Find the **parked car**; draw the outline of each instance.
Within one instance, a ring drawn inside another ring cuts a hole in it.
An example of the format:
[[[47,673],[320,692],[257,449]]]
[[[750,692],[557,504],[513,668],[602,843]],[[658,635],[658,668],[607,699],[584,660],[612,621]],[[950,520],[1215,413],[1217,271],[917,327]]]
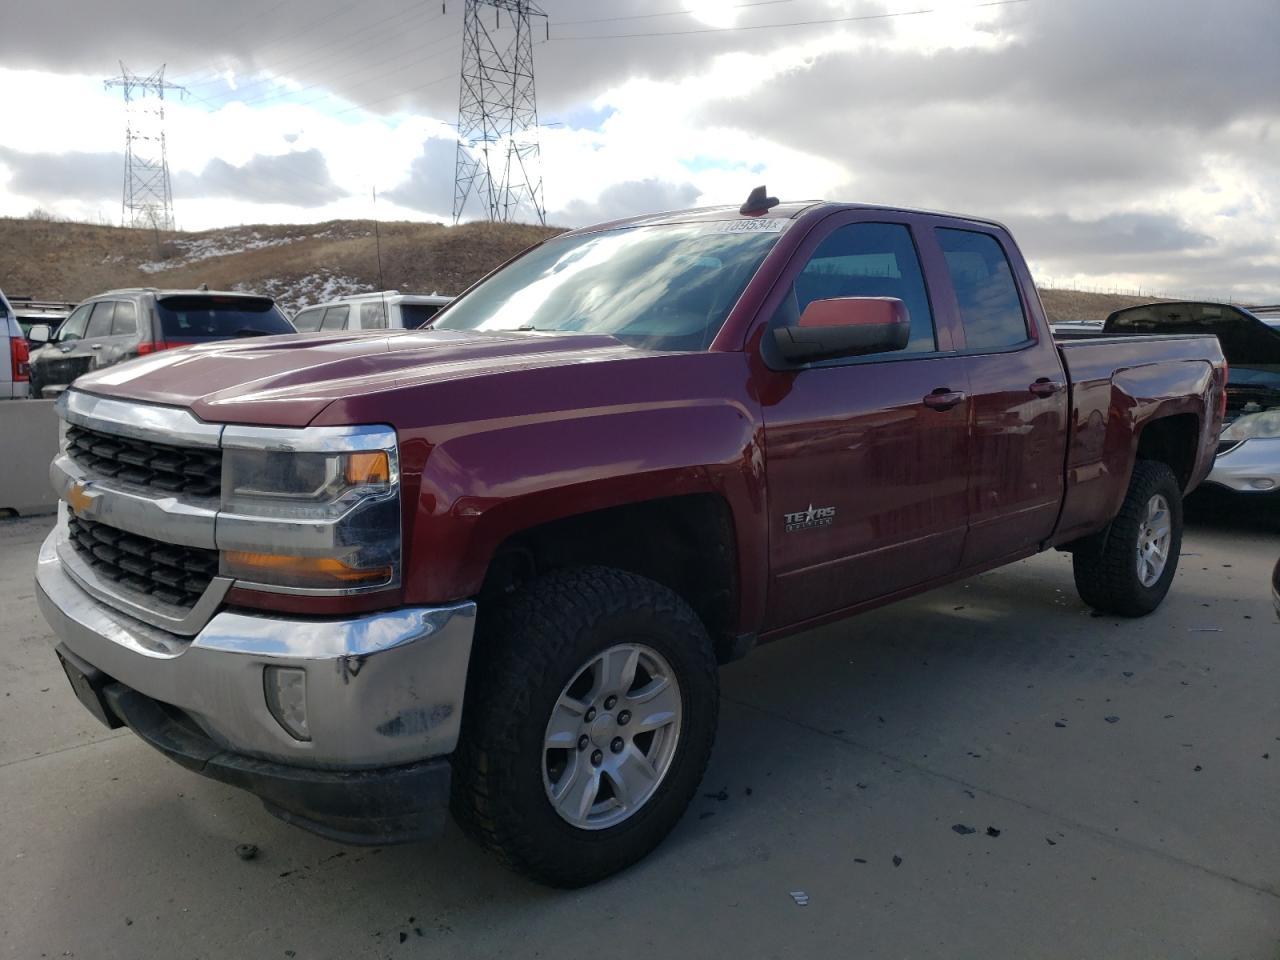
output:
[[[1278,618],[1280,618],[1280,560],[1278,560],[1276,565],[1273,569],[1272,576],[1272,594],[1273,606],[1276,612]]]
[[[1274,307],[1251,309],[1235,305],[1210,302],[1177,301],[1146,304],[1115,311],[1097,328],[1088,332],[1065,324],[1055,324],[1054,335],[1061,339],[1082,336],[1109,337],[1162,334],[1211,334],[1217,337],[1229,366],[1226,418],[1214,467],[1205,482],[1237,493],[1260,494],[1280,492],[1280,317]]]
[[[295,332],[293,327],[269,297],[244,293],[201,290],[159,290],[152,288],[111,290],[79,304],[51,340],[35,352],[31,359],[32,396],[40,397],[58,394],[82,374],[162,350],[227,339]]]
[[[0,291],[0,399],[19,399],[29,396],[30,365],[28,344],[12,307],[2,291]]]
[[[38,559],[37,596],[74,689],[88,710],[198,772],[257,793],[283,819],[336,840],[379,844],[429,835],[448,801],[464,829],[520,870],[549,884],[592,882],[644,857],[679,820],[702,778],[718,723],[718,666],[766,642],[1052,548],[1071,550],[1080,597],[1108,615],[1142,616],[1159,606],[1175,576],[1182,533],[1182,497],[1209,472],[1224,408],[1225,363],[1213,337],[1189,336],[1055,344],[1023,257],[1006,229],[986,220],[849,204],[779,203],[756,190],[747,204],[652,216],[561,234],[531,249],[458,298],[427,330],[221,344],[136,361],[127,377],[91,372],[59,400],[66,445],[50,470],[64,508]]]
[[[21,328],[29,343],[44,343],[50,340],[75,307],[74,303],[58,301],[45,301],[23,296],[11,296],[9,299]],[[36,333],[35,341],[31,338],[34,329]]]
[[[293,317],[293,323],[299,332],[390,329],[415,329],[422,326],[454,298],[440,295],[403,294],[395,290],[343,297],[301,310]]]

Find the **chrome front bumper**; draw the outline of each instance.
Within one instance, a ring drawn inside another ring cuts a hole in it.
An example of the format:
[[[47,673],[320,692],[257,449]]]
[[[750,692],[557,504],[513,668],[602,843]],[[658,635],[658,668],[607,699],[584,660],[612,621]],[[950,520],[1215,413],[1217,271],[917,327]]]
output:
[[[1205,482],[1216,484],[1240,493],[1264,493],[1280,491],[1280,438],[1252,438],[1241,442],[1218,456]]]
[[[69,576],[58,557],[55,532],[42,544],[36,579],[38,605],[59,640],[74,654],[125,686],[186,712],[214,742],[227,750],[304,767],[341,770],[374,769],[450,754],[457,744],[475,620],[475,603],[465,602],[443,607],[409,607],[342,620],[315,620],[224,611],[215,614],[195,637],[185,637],[148,625],[96,600]],[[306,671],[306,702],[311,741],[296,741],[271,715],[263,692],[265,666],[296,667]]]

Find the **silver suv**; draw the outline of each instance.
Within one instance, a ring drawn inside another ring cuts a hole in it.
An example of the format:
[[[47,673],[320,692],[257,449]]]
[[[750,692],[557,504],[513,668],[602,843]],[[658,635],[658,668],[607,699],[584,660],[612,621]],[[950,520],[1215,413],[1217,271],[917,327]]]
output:
[[[416,329],[428,321],[444,306],[452,301],[453,297],[438,295],[405,294],[392,290],[343,297],[301,310],[293,318],[294,325],[299,332],[350,330],[402,329]]]

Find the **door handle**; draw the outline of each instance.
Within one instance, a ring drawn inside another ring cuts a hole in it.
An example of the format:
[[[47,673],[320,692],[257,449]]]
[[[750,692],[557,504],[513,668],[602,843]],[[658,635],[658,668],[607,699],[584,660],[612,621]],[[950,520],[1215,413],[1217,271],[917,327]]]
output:
[[[59,346],[58,348],[59,352],[64,353],[64,354],[69,352],[74,348],[68,344],[67,346]]]
[[[92,350],[101,350],[104,346],[101,344],[92,344],[91,347]]]
[[[942,411],[948,410],[965,400],[966,394],[960,391],[955,391],[942,387],[934,390],[923,398],[923,404],[932,409]]]
[[[1038,397],[1048,397],[1052,396],[1060,390],[1063,385],[1046,377],[1041,377],[1028,386],[1031,393]]]

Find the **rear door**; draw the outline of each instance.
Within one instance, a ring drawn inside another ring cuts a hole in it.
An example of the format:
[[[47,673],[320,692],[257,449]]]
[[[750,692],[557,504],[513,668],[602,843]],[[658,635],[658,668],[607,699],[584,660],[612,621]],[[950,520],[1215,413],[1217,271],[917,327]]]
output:
[[[967,398],[966,359],[954,352],[947,314],[935,312],[915,239],[919,227],[908,215],[860,211],[830,217],[800,247],[783,281],[786,285],[769,327],[793,325],[810,300],[855,296],[888,296],[904,301],[912,321],[911,340],[904,351],[820,363],[791,370],[769,358],[770,331],[763,340],[766,367],[759,390],[764,418],[772,580],[768,602],[767,627],[788,626],[947,575],[958,569],[965,535],[970,406]]]
[[[940,221],[933,232],[950,282],[950,304],[958,313],[972,401],[972,444],[969,471],[969,529],[961,566],[972,567],[1024,552],[1051,536],[1063,498],[1069,398],[1066,376],[1053,340],[1040,332],[1047,330],[1038,300],[1031,302],[1022,292],[1034,289],[1030,275],[1016,248],[1006,248],[1004,231],[977,223],[958,230],[954,221]]]
[[[75,342],[63,357],[66,367],[64,384],[70,384],[76,378],[92,369],[105,364],[103,357],[109,354],[116,300],[101,300],[93,304],[83,338]]]

